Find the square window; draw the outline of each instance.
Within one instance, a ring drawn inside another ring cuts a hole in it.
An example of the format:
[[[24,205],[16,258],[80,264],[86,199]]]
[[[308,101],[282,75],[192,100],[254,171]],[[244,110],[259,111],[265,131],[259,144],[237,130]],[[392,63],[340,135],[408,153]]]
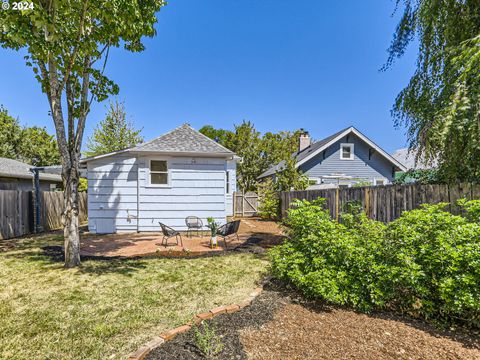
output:
[[[151,160],[150,163],[150,184],[155,185],[168,185],[169,181],[168,166],[168,162],[165,160]]]
[[[345,160],[353,160],[354,158],[354,144],[341,144],[340,151],[340,159]]]

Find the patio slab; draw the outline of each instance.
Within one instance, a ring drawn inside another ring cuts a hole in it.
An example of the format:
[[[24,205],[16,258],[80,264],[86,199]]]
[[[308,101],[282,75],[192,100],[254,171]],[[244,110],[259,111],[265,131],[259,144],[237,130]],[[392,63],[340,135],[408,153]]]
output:
[[[125,233],[101,235],[87,233],[82,236],[81,241],[81,254],[85,256],[124,257],[150,256],[153,255],[175,255],[180,256],[197,255],[225,251],[225,246],[222,238],[218,236],[218,245],[215,249],[210,247],[210,235],[188,237],[182,233],[183,247],[176,244],[175,238],[170,238],[167,246],[162,245],[162,241],[163,235],[159,232],[144,232],[142,233]],[[227,248],[230,250],[248,242],[250,239],[255,238],[255,244],[262,247],[270,247],[281,241],[283,237],[280,227],[274,222],[264,221],[254,218],[241,219],[241,224],[238,233],[239,237],[238,241],[234,235],[227,239]]]

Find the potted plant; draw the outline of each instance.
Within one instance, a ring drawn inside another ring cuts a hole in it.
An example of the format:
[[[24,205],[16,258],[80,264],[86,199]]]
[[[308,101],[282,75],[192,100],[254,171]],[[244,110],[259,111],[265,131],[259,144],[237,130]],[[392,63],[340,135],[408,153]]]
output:
[[[214,218],[212,217],[208,217],[207,219],[208,225],[206,226],[210,229],[211,233],[211,247],[213,248],[215,247],[216,248],[218,244],[217,239],[217,232],[220,225],[219,223],[215,222]]]

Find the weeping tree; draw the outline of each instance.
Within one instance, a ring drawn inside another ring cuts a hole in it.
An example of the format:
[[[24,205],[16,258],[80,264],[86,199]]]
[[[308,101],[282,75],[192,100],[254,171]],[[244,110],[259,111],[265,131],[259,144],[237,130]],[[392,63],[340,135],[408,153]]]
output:
[[[406,127],[410,148],[417,150],[417,160],[423,158],[430,162],[439,161],[439,176],[449,182],[462,180],[480,181],[480,0],[396,0],[397,11],[402,11],[402,15],[393,38],[386,67],[391,66],[395,59],[401,57],[414,40],[418,41],[418,55],[416,69],[406,88],[401,91],[397,98],[392,111],[396,125]]]
[[[122,46],[126,51],[139,52],[144,50],[142,37],[153,37],[155,33],[156,13],[165,4],[163,0],[148,0],[136,1],[114,0],[107,1],[93,0],[76,1],[72,0],[38,0],[33,3],[30,10],[18,11],[0,11],[0,44],[5,48],[16,50],[25,55],[26,65],[32,68],[34,75],[47,97],[56,131],[56,136],[61,159],[65,206],[63,214],[63,220],[65,244],[65,267],[72,267],[80,265],[80,246],[78,212],[79,163],[85,124],[93,101],[103,101],[111,94],[118,94],[118,86],[104,74],[110,48]]]

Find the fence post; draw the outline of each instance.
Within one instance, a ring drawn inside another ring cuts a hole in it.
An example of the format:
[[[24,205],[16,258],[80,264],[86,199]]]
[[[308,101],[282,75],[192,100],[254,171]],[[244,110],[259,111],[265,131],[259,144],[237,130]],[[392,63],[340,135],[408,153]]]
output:
[[[339,205],[340,201],[339,196],[339,188],[336,188],[335,197],[335,217],[338,222],[339,216]]]

